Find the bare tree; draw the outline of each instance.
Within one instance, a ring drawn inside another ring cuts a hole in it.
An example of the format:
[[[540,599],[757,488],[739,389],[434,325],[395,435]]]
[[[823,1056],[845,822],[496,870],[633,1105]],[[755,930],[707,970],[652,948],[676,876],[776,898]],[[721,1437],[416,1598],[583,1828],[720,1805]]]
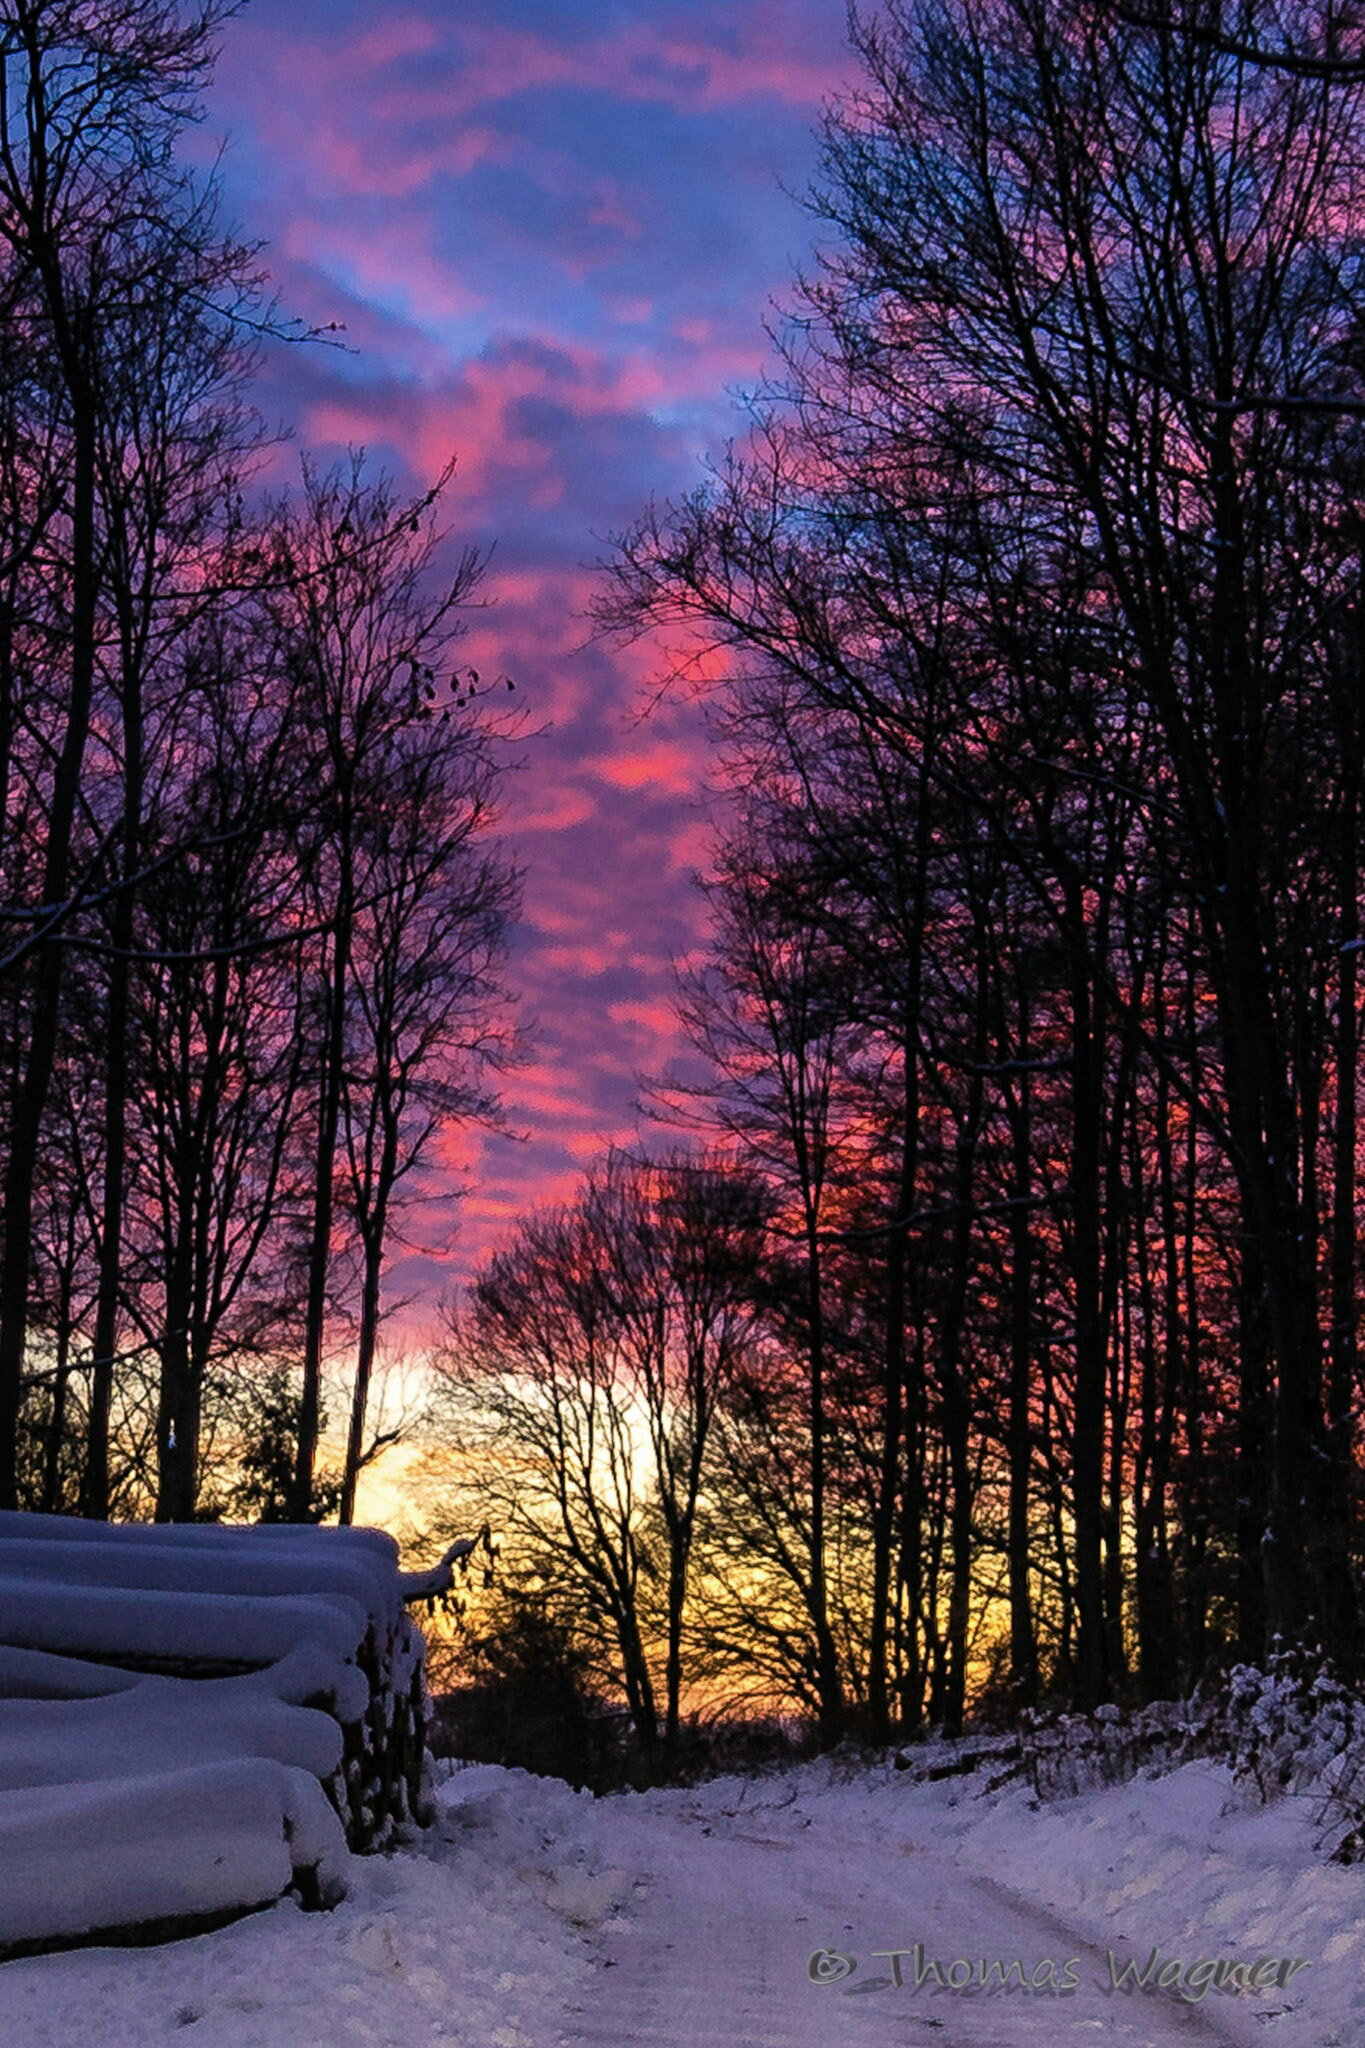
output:
[[[680,1727],[684,1673],[684,1631],[694,1592],[694,1557],[704,1484],[711,1469],[712,1430],[751,1338],[769,1202],[763,1183],[730,1161],[676,1151],[657,1161],[617,1154],[588,1182],[583,1199],[585,1225],[619,1326],[622,1368],[643,1416],[652,1482],[650,1508],[661,1524],[666,1563],[652,1577],[662,1588],[665,1675],[665,1740],[675,1743]]]
[[[510,1248],[492,1257],[475,1284],[469,1326],[457,1328],[445,1369],[462,1450],[478,1459],[486,1494],[507,1544],[556,1595],[571,1594],[580,1631],[596,1642],[599,1656],[617,1660],[636,1736],[647,1751],[658,1741],[658,1694],[648,1638],[647,1591],[658,1567],[652,1555],[641,1421],[609,1281],[581,1210],[567,1208],[527,1218]]]
[[[1246,1627],[1296,1632],[1314,1615],[1349,1662],[1353,1645],[1351,1368],[1343,1334],[1323,1339],[1329,1307],[1319,1283],[1324,1233],[1331,1237],[1333,1333],[1352,1328],[1359,823],[1342,677],[1354,673],[1362,81],[1261,59],[1268,49],[1316,50],[1351,27],[1306,8],[1242,8],[1235,35],[1186,11],[1045,7],[1034,0],[898,0],[854,17],[867,82],[831,111],[815,213],[833,232],[782,339],[785,372],[758,405],[749,445],[708,489],[625,537],[605,612],[615,625],[681,623],[926,768],[946,814],[980,821],[1066,964],[1065,1202],[1045,1243],[1015,1239],[1041,1287],[1018,1287],[1019,1330],[1036,1349],[1038,1417],[1069,1432],[1072,1532],[1054,1514],[1065,1645],[1091,1702],[1121,1679],[1132,1330],[1123,1322],[1132,1199],[1145,1216],[1144,1170],[1123,1165],[1132,1116],[1163,1116],[1165,1386],[1180,1384],[1184,1443],[1163,1452],[1159,1375],[1148,1371],[1142,1483],[1200,1473],[1190,1566],[1204,1614],[1211,1556],[1210,1426],[1226,1330],[1210,1345],[1197,1309],[1211,1258],[1235,1270],[1236,1397],[1245,1510],[1235,1538]],[[1023,1540],[1028,1434],[1024,1338],[1016,1359],[1015,1542]],[[933,663],[948,664],[951,743],[931,745],[924,707]],[[1180,987],[1149,979],[1159,958],[1156,904],[1182,935]],[[1041,1149],[1042,1104],[1014,1093],[1014,1127]],[[1337,969],[1336,1042],[1313,963],[1331,954]],[[1177,1191],[1170,1116],[1188,1119]],[[1044,1199],[1018,1161],[1013,1201]],[[1236,1230],[1226,1220],[1227,1168],[1236,1190]]]
[[[356,1365],[340,1513],[342,1523],[352,1518],[357,1476],[367,1456],[364,1438],[368,1393],[381,1319],[381,1286],[386,1253],[434,1132],[462,1121],[496,1122],[500,1114],[489,1077],[516,1053],[496,975],[505,949],[506,925],[518,898],[518,876],[501,852],[488,846],[496,772],[488,726],[459,716],[459,707],[412,720],[367,764],[355,831],[368,901],[353,925],[341,1110],[346,1170],[345,1203],[360,1237],[362,1266]]]
[[[385,834],[366,825],[367,812],[385,801],[385,782],[398,757],[399,735],[424,717],[438,694],[437,664],[449,664],[461,606],[472,592],[480,568],[476,552],[466,549],[433,588],[433,562],[439,538],[430,517],[446,478],[415,503],[400,501],[387,483],[367,484],[359,455],[347,467],[322,475],[305,466],[303,503],[282,513],[273,543],[277,585],[272,601],[278,663],[302,705],[304,745],[317,786],[306,838],[305,899],[322,944],[314,952],[316,1062],[309,1077],[313,1093],[313,1200],[306,1255],[304,1377],[296,1474],[297,1509],[302,1520],[311,1497],[326,1330],[356,951],[361,932],[384,888],[379,862]],[[461,676],[449,665],[440,679],[441,716],[463,695]],[[368,1183],[372,1200],[378,1192],[377,1157]]]
[[[1317,719],[1317,660],[1356,568],[1331,515],[1336,486],[1322,459],[1328,427],[1263,405],[1266,395],[1331,396],[1360,313],[1351,288],[1362,169],[1360,92],[1257,66],[1162,25],[1140,29],[1023,1],[1000,10],[895,4],[858,36],[873,83],[861,105],[830,125],[826,209],[847,235],[847,254],[819,295],[832,320],[858,299],[876,310],[855,341],[869,370],[933,415],[930,380],[983,382],[997,406],[987,457],[1005,489],[1052,488],[1081,504],[1163,740],[1162,800],[1178,809],[1180,858],[1218,1006],[1230,1149],[1261,1283],[1275,1375],[1269,1621],[1292,1633],[1311,1608],[1345,1650],[1352,1637],[1340,1518],[1307,1473],[1325,1452],[1312,1190],[1301,1174],[1304,1070],[1284,994],[1296,884],[1288,865],[1284,771]],[[879,314],[894,305],[901,318],[892,342]]]
[[[239,256],[216,243],[211,212],[174,161],[173,146],[207,77],[223,8],[210,4],[187,17],[161,0],[102,10],[59,0],[14,0],[0,11],[0,230],[6,258],[5,296],[9,318],[27,350],[49,358],[54,376],[36,417],[41,437],[58,449],[61,513],[41,473],[28,489],[36,524],[11,555],[11,567],[31,556],[37,535],[56,564],[51,718],[46,734],[38,904],[21,915],[22,939],[6,955],[6,973],[28,972],[28,1051],[11,1110],[5,1181],[6,1232],[0,1268],[0,1502],[13,1505],[15,1432],[23,1373],[33,1246],[34,1191],[58,1025],[66,929],[85,885],[77,855],[84,773],[97,694],[108,545],[100,523],[101,455],[114,419],[110,393],[149,342],[172,271],[182,309],[193,299],[201,326],[215,323],[224,285],[238,301],[248,290]]]

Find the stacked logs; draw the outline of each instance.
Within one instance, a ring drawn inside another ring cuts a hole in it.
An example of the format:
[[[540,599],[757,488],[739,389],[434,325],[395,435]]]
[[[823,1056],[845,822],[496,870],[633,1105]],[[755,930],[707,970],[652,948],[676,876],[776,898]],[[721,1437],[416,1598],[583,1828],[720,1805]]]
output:
[[[395,1542],[379,1530],[205,1525],[111,1525],[29,1514],[0,1514],[0,1953],[142,1926],[155,1932],[224,1916],[290,1889],[307,1905],[327,1905],[344,1893],[346,1854],[385,1847],[403,1827],[430,1819],[423,1642],[406,1602],[447,1592],[453,1567],[472,1545],[457,1545],[431,1573],[401,1576]]]

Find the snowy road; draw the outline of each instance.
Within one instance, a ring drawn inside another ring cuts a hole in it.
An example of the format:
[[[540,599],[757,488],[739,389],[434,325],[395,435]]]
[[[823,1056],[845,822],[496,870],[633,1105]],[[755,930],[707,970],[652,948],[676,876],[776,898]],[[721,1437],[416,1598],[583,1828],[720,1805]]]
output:
[[[940,2043],[949,2048],[1042,2048],[1063,2042],[1222,2048],[1237,2040],[1208,2008],[1165,1993],[1113,1989],[1108,1954],[992,1879],[967,1876],[927,1829],[913,1838],[865,1813],[811,1812],[771,1788],[758,1787],[709,1821],[653,1818],[639,1829],[638,1851],[652,1862],[646,1887],[632,1898],[628,1913],[605,1923],[595,1946],[596,1978],[574,2002],[566,2037],[577,2048],[617,2048],[625,2042],[669,2048],[835,2048],[837,2044]]]
[[[217,1932],[155,1949],[75,1952],[0,1965],[0,2041],[7,2048],[161,2048],[427,2048],[917,2048],[922,2042],[949,2048],[1361,2048],[1365,2041],[1365,1872],[1328,1866],[1317,1847],[1312,1801],[1245,1808],[1224,1769],[1207,1764],[1037,1808],[1023,1787],[987,1794],[981,1779],[918,1784],[883,1763],[860,1771],[829,1761],[777,1776],[595,1800],[556,1782],[482,1766],[456,1770],[442,1787],[439,1822],[402,1852],[355,1861],[349,1897],[331,1914],[304,1914],[288,1901]]]

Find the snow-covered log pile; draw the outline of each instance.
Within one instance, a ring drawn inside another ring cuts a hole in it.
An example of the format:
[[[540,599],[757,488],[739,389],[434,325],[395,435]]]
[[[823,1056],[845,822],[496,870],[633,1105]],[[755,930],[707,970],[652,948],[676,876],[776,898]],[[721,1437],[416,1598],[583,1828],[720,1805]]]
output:
[[[396,1544],[381,1531],[287,1526],[111,1525],[30,1514],[0,1514],[0,1954],[134,1928],[144,1939],[270,1901],[292,1886],[306,1905],[327,1905],[344,1893],[349,1852],[381,1846],[404,1821],[426,1818],[424,1644],[403,1603],[449,1584],[449,1567],[416,1579],[399,1576]]]

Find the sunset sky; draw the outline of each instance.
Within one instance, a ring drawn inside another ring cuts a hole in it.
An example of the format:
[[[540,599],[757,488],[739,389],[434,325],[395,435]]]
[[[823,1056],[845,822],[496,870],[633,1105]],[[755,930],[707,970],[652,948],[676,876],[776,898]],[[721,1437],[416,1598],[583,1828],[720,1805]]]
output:
[[[228,216],[262,239],[283,312],[313,323],[344,322],[347,348],[272,349],[258,397],[266,414],[326,463],[355,443],[412,488],[459,458],[448,510],[459,535],[495,552],[464,651],[481,671],[512,674],[537,737],[509,787],[505,830],[526,871],[525,911],[508,975],[536,1032],[531,1063],[509,1079],[505,1099],[523,1142],[473,1136],[463,1147],[476,1178],[453,1252],[396,1260],[392,1289],[418,1296],[408,1323],[416,1337],[439,1297],[533,1200],[563,1196],[609,1141],[635,1136],[637,1080],[681,1045],[671,1018],[672,959],[701,941],[705,917],[689,873],[705,859],[704,750],[696,710],[677,706],[637,719],[652,656],[589,643],[593,563],[648,502],[695,486],[705,457],[744,428],[736,394],[757,382],[766,354],[763,321],[808,253],[813,226],[793,200],[813,172],[821,102],[853,73],[840,0],[425,0],[254,0],[228,28],[198,152],[227,143],[222,170]],[[435,1248],[452,1222],[448,1204],[411,1219],[410,1231]]]

